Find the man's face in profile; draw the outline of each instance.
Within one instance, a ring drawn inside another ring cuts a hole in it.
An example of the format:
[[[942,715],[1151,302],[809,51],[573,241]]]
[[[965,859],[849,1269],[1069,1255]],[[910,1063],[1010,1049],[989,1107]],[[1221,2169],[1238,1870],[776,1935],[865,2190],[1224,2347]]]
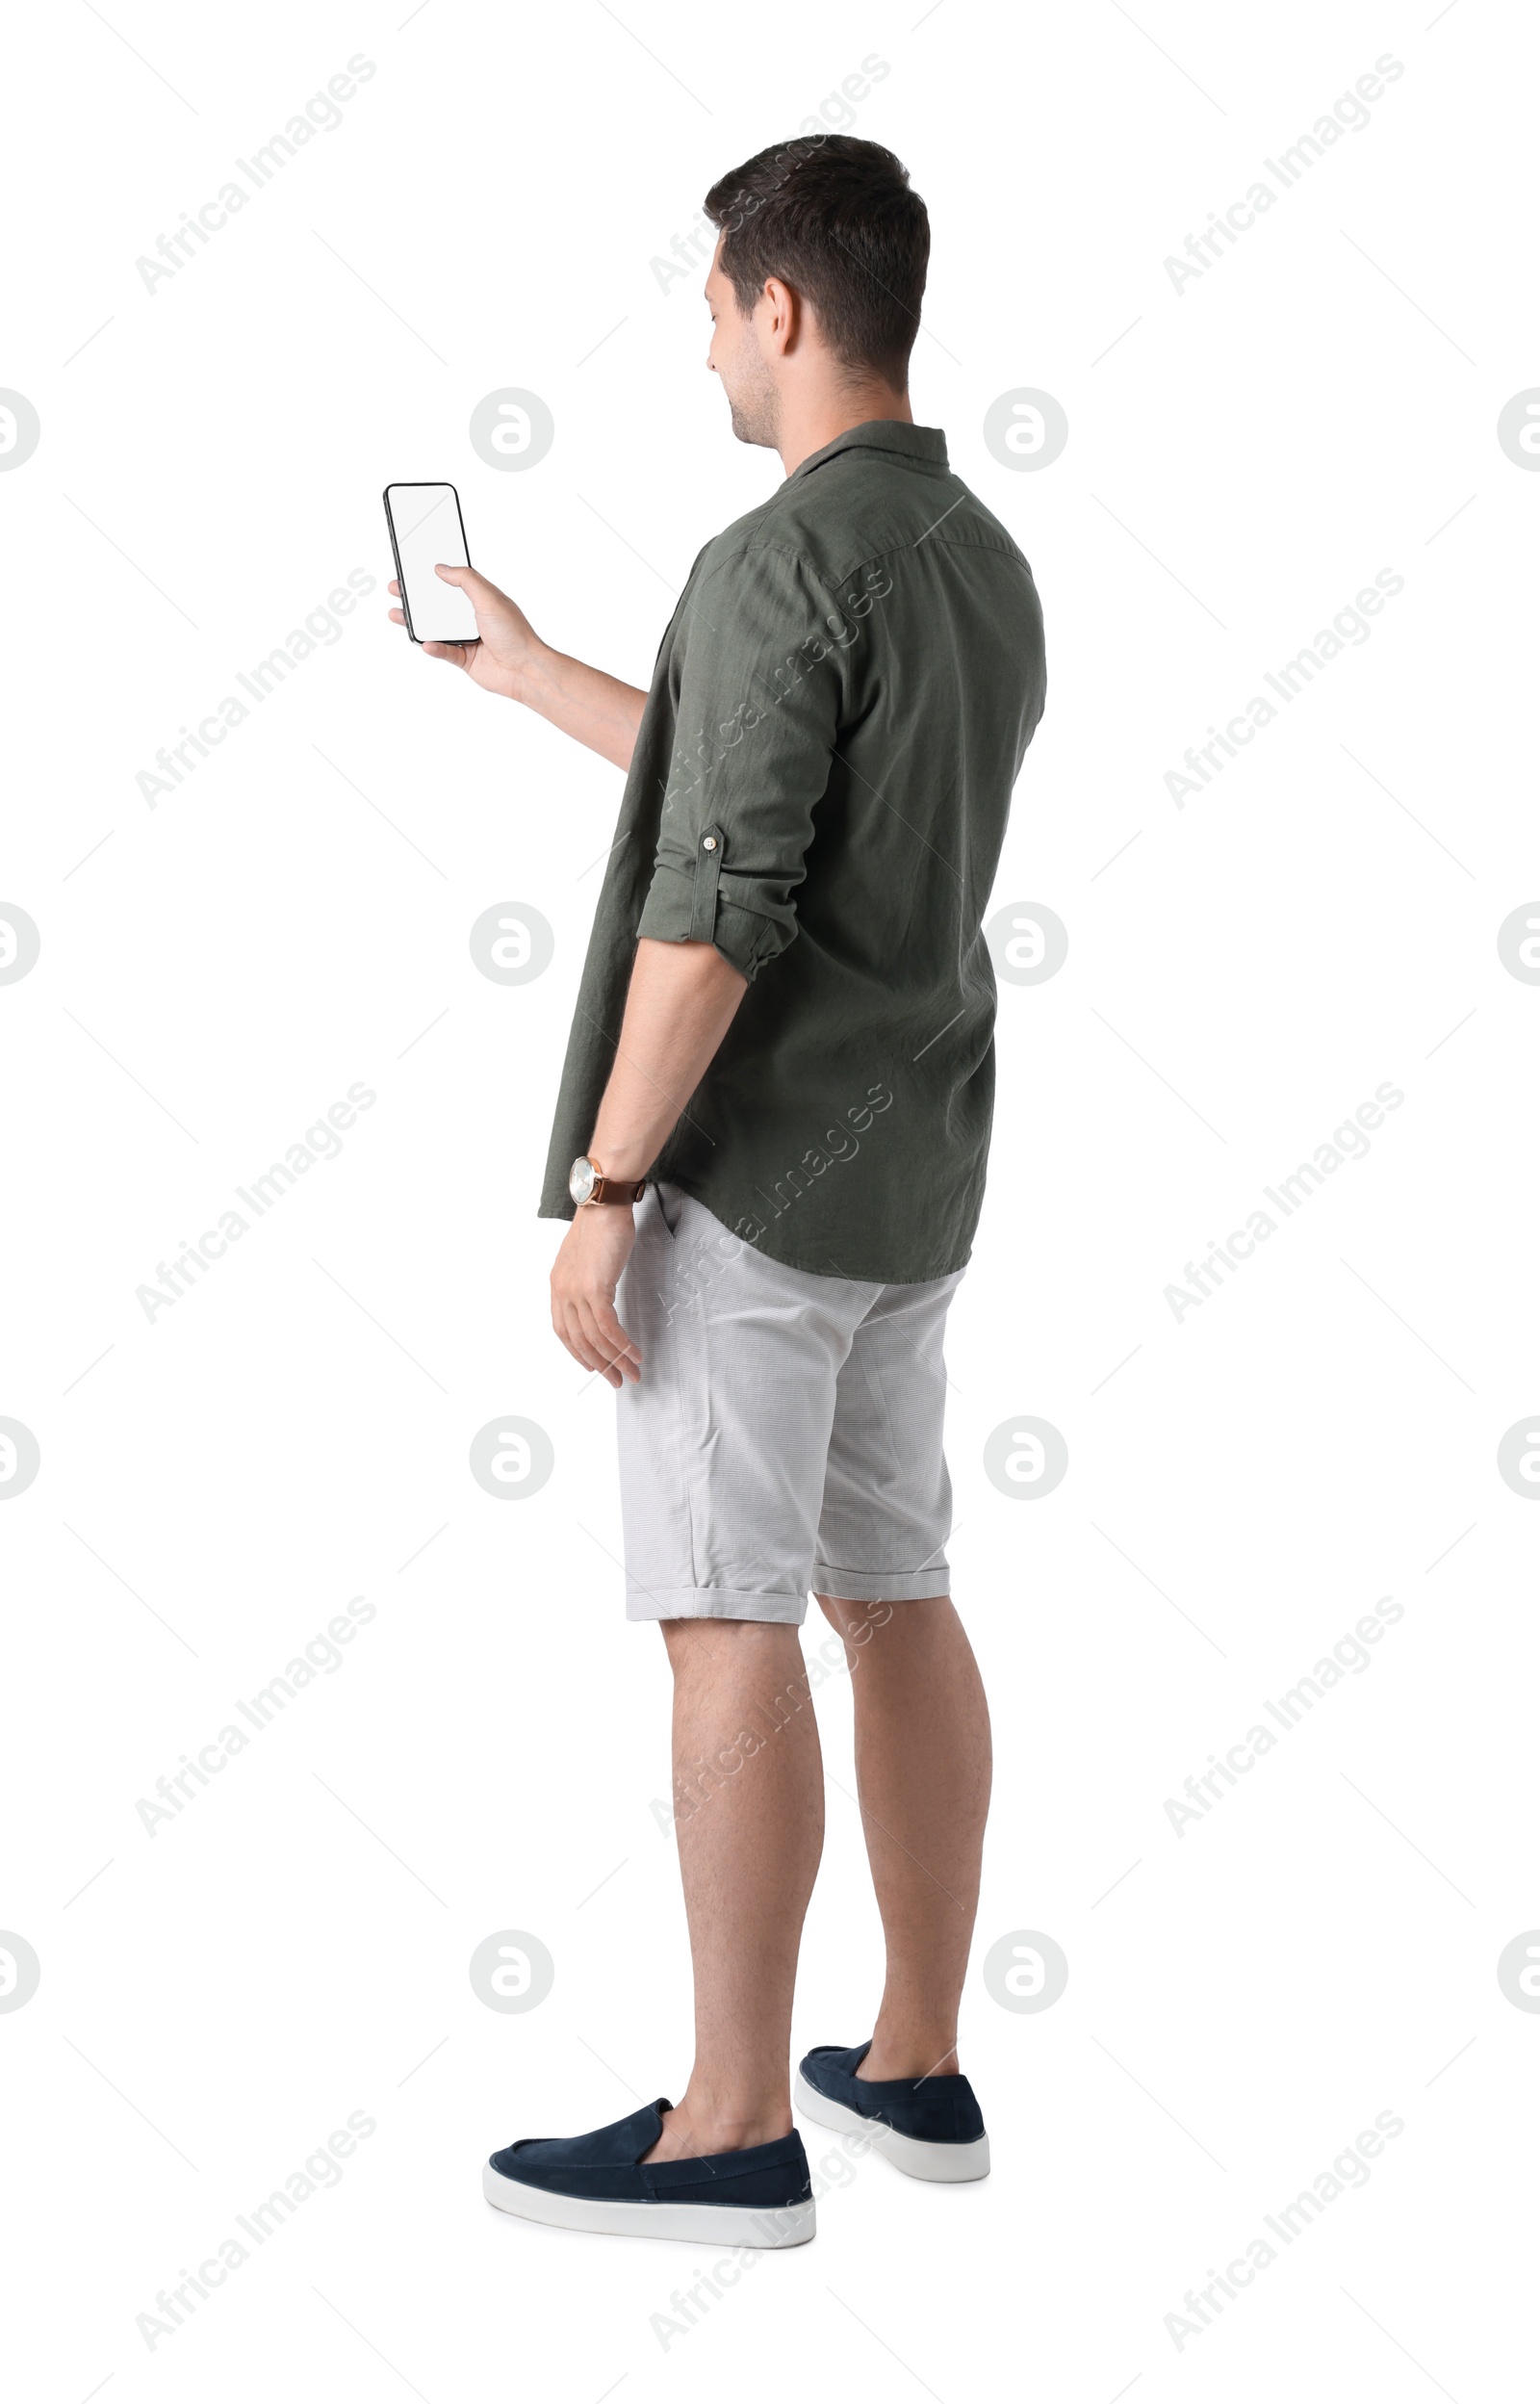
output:
[[[762,298],[752,315],[741,313],[733,287],[720,266],[722,241],[720,236],[704,291],[712,317],[713,330],[707,357],[708,369],[718,375],[729,401],[732,433],[740,442],[774,449],[778,441],[780,418],[779,395],[769,363],[759,344],[757,321],[770,305]]]

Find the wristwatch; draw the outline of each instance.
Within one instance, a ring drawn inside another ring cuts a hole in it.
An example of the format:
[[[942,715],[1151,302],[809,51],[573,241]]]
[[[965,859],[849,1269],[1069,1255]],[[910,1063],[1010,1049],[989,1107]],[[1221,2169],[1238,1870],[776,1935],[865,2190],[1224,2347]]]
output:
[[[646,1190],[646,1180],[620,1180],[605,1176],[595,1160],[580,1154],[572,1166],[569,1176],[569,1192],[576,1205],[633,1203],[641,1200]]]

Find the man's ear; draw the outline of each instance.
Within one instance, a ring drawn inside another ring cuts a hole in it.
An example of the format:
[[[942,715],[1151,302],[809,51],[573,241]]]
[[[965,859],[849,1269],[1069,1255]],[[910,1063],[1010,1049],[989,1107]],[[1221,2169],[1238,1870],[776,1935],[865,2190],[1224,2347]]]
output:
[[[783,353],[794,348],[805,329],[805,319],[800,299],[792,289],[777,278],[766,278],[763,294],[771,301],[776,323],[771,338],[776,349]]]

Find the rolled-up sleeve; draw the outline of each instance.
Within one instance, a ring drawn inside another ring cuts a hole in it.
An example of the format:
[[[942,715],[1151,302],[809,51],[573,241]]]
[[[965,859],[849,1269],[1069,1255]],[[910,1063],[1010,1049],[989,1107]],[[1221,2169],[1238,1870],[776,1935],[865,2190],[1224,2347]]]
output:
[[[709,942],[749,980],[791,943],[797,932],[796,899],[817,806],[825,791],[846,696],[845,651],[855,633],[830,591],[796,555],[758,545],[733,555],[711,570],[693,598],[683,627],[674,751],[660,818],[654,875],[637,929],[639,937],[678,942]]]

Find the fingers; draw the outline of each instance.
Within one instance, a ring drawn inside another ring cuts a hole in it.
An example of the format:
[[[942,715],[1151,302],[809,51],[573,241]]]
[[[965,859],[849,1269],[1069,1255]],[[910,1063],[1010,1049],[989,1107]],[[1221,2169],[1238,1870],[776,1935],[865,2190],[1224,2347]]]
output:
[[[577,1304],[569,1300],[557,1302],[553,1298],[552,1324],[559,1340],[579,1364],[592,1373],[602,1375],[612,1387],[618,1387],[622,1382],[621,1373],[600,1348],[584,1325]]]
[[[550,1285],[552,1323],[558,1339],[581,1366],[603,1379],[613,1389],[641,1379],[642,1356],[615,1313],[614,1300],[634,1237],[634,1223],[629,1213],[580,1210],[564,1240],[552,1270]]]
[[[446,660],[464,669],[469,668],[469,645],[429,642],[420,646],[426,656]],[[470,576],[473,572],[466,570],[440,568],[437,572],[449,582],[457,582],[462,575]],[[406,620],[403,610],[398,608],[388,611],[389,622],[405,628]],[[401,597],[399,581],[393,578],[387,585],[388,594],[397,599]],[[476,579],[477,582],[484,583],[484,580]]]
[[[468,668],[468,651],[467,646],[430,642],[420,645],[425,656],[448,660],[463,668]],[[407,621],[402,610],[393,609],[388,613],[390,622],[404,627]]]
[[[585,1293],[577,1298],[576,1306],[584,1337],[606,1365],[606,1375],[611,1383],[639,1381],[640,1357],[603,1296]]]
[[[632,1382],[638,1382],[642,1356],[622,1326],[608,1298],[603,1293],[582,1297],[579,1304],[592,1335],[608,1358]]]
[[[557,1291],[553,1283],[552,1295],[552,1324],[559,1341],[586,1370],[603,1375],[612,1387],[640,1381],[641,1356],[617,1318],[606,1296],[600,1293]]]

